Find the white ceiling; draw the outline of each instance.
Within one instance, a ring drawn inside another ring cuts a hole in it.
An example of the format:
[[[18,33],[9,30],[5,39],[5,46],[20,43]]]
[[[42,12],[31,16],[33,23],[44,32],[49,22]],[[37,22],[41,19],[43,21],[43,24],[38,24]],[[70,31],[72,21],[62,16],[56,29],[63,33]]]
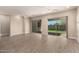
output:
[[[61,6],[0,6],[0,14],[4,14],[15,15],[22,15],[27,16],[31,17],[29,16],[40,15],[49,13],[53,12],[51,13],[56,12],[57,12],[70,9],[75,7],[71,7]]]

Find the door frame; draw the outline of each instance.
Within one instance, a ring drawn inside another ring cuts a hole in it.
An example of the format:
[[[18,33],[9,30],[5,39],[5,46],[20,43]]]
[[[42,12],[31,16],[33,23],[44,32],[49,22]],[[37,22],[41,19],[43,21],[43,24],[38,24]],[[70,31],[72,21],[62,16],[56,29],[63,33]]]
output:
[[[61,18],[65,17],[66,23],[66,37],[68,40],[68,16],[61,16],[63,17],[59,17],[49,18],[47,19],[54,19]]]

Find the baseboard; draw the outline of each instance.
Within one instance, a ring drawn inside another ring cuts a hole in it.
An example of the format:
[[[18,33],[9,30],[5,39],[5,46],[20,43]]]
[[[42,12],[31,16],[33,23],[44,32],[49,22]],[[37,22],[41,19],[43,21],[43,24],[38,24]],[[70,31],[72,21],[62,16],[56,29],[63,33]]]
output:
[[[73,39],[77,40],[77,37],[70,37],[67,39]]]
[[[8,33],[4,34],[0,34],[0,36],[6,36],[10,34]]]
[[[14,34],[10,34],[10,36],[22,35],[24,33],[12,33]]]

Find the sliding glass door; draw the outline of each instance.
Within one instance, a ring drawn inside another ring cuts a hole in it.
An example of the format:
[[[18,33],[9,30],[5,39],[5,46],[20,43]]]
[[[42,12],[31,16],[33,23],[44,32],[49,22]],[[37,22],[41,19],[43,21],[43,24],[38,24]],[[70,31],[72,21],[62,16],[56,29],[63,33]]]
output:
[[[59,36],[66,36],[67,34],[67,29],[66,31],[67,27],[67,18],[66,17],[62,17],[62,18],[48,19],[48,34]]]
[[[33,20],[32,23],[32,32],[39,33],[41,33],[41,20]]]

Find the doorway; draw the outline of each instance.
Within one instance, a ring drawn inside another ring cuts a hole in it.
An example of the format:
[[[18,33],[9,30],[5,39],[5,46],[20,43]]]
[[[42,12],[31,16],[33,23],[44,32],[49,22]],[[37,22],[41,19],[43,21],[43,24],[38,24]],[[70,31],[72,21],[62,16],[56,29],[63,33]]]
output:
[[[32,32],[37,33],[41,33],[41,20],[32,20]]]

